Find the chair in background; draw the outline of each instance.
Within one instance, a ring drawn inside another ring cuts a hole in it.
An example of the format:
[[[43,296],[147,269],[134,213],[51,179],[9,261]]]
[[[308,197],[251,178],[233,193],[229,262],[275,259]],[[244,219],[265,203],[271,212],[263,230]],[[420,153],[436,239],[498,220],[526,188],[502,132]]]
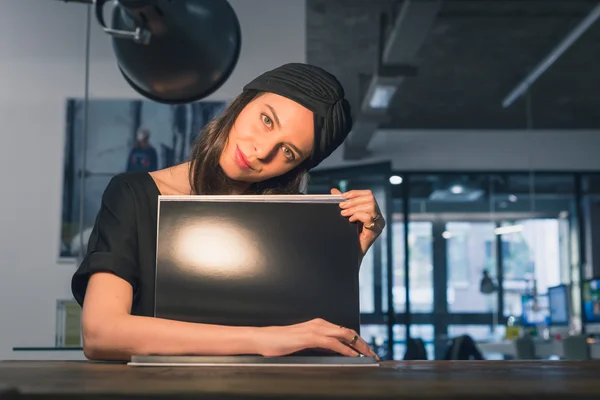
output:
[[[569,360],[591,360],[591,354],[590,347],[587,341],[587,337],[584,335],[575,335],[573,336],[569,336],[563,339],[563,355],[564,359]]]
[[[516,351],[516,359],[521,360],[530,360],[537,359],[535,345],[535,343],[531,337],[527,336],[517,338],[515,341]]]
[[[474,340],[468,335],[463,335],[456,338],[452,339],[444,357],[445,360],[485,360],[482,354],[478,348]]]
[[[412,338],[407,341],[407,349],[403,360],[426,360],[428,359],[426,350],[425,345],[423,340],[419,338]]]

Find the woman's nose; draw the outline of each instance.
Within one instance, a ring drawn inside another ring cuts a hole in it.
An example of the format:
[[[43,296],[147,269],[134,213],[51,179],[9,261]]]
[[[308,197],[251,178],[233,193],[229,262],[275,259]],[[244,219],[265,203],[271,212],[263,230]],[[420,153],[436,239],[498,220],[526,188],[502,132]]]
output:
[[[273,153],[277,145],[276,141],[267,139],[259,140],[254,142],[254,148],[257,159],[265,160],[269,158]]]

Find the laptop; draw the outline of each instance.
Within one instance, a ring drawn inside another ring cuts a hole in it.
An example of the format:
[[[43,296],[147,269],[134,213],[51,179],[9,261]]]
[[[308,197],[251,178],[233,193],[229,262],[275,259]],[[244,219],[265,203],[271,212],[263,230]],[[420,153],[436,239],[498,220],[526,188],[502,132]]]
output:
[[[290,325],[319,318],[360,332],[358,227],[341,215],[339,204],[344,199],[338,195],[246,195],[242,196],[160,196],[158,211],[155,310],[155,317],[191,322],[235,326],[275,326]],[[308,350],[282,357],[265,357],[253,355],[225,356],[134,356],[129,365],[296,365],[301,366],[378,365],[374,357],[348,357],[318,349]]]

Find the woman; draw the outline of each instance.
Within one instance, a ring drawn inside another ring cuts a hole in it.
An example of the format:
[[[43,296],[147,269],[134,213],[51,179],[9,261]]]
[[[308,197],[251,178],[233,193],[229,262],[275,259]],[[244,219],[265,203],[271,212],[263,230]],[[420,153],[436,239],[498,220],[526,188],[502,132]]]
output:
[[[349,356],[375,355],[368,345],[351,330],[318,319],[290,326],[264,327],[240,327],[200,324],[153,318],[157,204],[159,195],[218,194],[286,194],[299,193],[307,171],[329,156],[346,138],[352,126],[350,108],[338,81],[322,69],[304,64],[286,64],[254,79],[220,116],[206,126],[193,149],[190,162],[155,172],[133,172],[116,175],[107,186],[88,246],[87,254],[72,280],[72,291],[79,304],[83,305],[82,323],[85,356],[90,359],[127,360],[133,355],[152,354],[160,355],[198,354],[209,355],[256,354],[267,356],[285,355],[306,349],[321,348]],[[382,230],[385,224],[371,191],[351,191],[341,195],[346,199],[340,205],[342,214],[363,227],[360,236],[360,252],[363,256]],[[336,188],[331,192],[341,194]]]

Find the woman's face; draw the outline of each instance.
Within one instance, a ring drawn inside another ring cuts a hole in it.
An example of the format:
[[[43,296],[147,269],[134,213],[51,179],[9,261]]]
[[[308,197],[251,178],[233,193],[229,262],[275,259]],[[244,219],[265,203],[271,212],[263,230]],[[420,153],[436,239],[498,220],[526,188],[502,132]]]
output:
[[[227,176],[234,180],[252,183],[262,181],[285,174],[300,164],[309,157],[312,151],[314,136],[313,113],[301,105],[285,97],[270,93],[265,93],[252,101],[241,111],[230,132],[227,142],[220,159],[220,165]]]

